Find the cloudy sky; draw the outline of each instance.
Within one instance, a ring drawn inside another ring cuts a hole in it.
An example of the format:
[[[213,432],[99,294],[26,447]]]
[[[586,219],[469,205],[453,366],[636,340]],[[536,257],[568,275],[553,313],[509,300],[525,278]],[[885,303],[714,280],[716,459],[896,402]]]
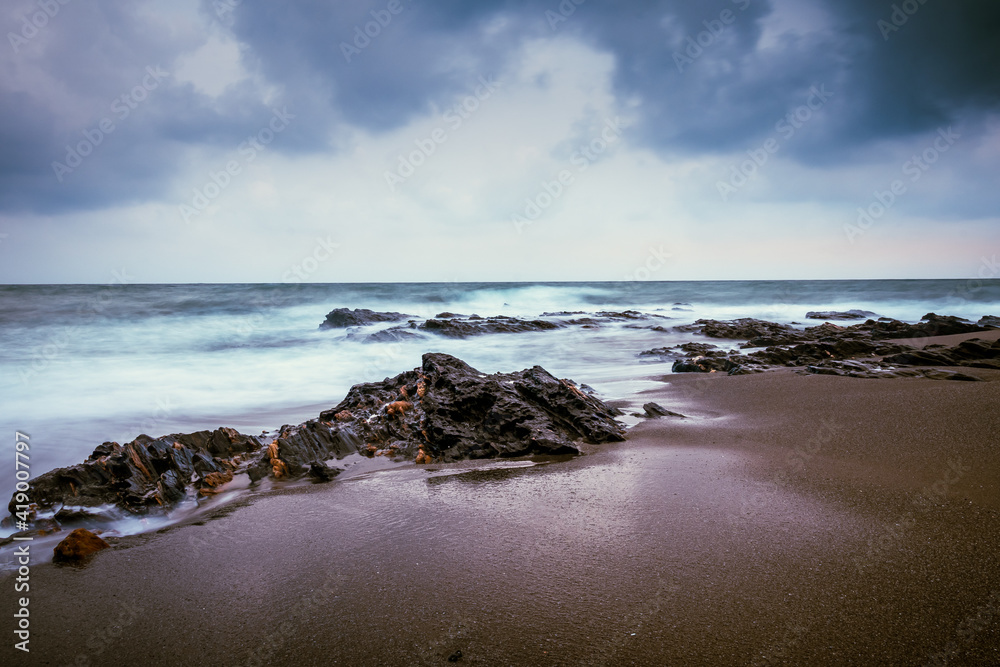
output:
[[[196,282],[707,279],[774,278],[999,277],[985,260],[1000,253],[1000,4],[992,0],[738,0],[602,2],[598,0],[294,0],[108,0],[6,0],[0,13],[0,283],[115,282]]]

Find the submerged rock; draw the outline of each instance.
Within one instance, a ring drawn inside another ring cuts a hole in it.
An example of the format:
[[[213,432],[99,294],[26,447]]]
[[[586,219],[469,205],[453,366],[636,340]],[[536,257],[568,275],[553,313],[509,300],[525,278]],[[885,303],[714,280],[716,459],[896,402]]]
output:
[[[502,333],[520,333],[532,331],[539,331],[552,330],[562,328],[559,324],[545,320],[523,320],[511,317],[498,316],[496,317],[463,320],[457,319],[430,319],[420,325],[418,329],[452,338],[463,338],[485,334]]]
[[[341,328],[366,325],[383,322],[395,322],[405,320],[413,316],[395,312],[378,312],[367,309],[357,309],[337,308],[328,313],[324,322],[320,324],[320,329]]]
[[[855,309],[845,311],[811,311],[806,314],[806,319],[829,320],[864,320],[872,318],[878,318],[879,315],[870,311]]]
[[[742,318],[737,320],[723,321],[699,319],[692,324],[675,327],[675,331],[684,332],[697,332],[711,338],[746,340],[765,337],[795,335],[799,331],[790,326],[752,318]]]

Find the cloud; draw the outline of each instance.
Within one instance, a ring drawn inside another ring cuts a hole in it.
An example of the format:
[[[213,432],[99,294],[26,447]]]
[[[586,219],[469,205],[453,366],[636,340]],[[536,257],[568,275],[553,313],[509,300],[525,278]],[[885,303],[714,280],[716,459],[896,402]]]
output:
[[[975,0],[873,3],[862,0],[649,0],[620,3],[598,0],[366,1],[346,3],[306,0],[278,4],[264,0],[122,0],[112,3],[68,2],[30,38],[8,39],[0,50],[0,210],[5,251],[28,237],[16,227],[66,228],[69,238],[118,238],[114,252],[127,253],[154,241],[180,254],[203,242],[215,253],[230,243],[264,253],[290,234],[307,245],[334,220],[370,225],[369,233],[428,249],[448,234],[450,246],[491,244],[509,263],[559,247],[559,237],[586,230],[602,242],[572,241],[575,252],[592,253],[613,242],[605,232],[611,222],[632,231],[641,257],[663,226],[695,246],[734,229],[733,214],[750,217],[776,243],[794,235],[795,217],[806,211],[825,222],[831,237],[929,145],[939,130],[953,127],[962,139],[896,204],[878,235],[900,226],[920,235],[951,224],[981,231],[1000,204],[993,177],[999,167],[1000,76],[992,65],[1000,60],[1000,9],[995,2]],[[512,235],[510,218],[551,183],[613,116],[628,126],[621,139],[545,211],[545,223],[531,230],[539,244],[528,249]],[[243,172],[187,229],[176,213],[232,159],[243,160],[239,146],[266,127],[277,108],[295,117]],[[718,186],[772,138],[780,147],[727,202],[719,198]],[[445,132],[426,164],[390,188],[387,178],[438,128]],[[38,5],[17,0],[0,17],[3,34],[20,35]],[[501,81],[500,91],[461,111],[484,78]],[[358,249],[356,276],[372,256]],[[237,269],[222,262],[217,280]],[[455,127],[447,115],[457,109],[462,122]],[[130,220],[144,231],[126,234]],[[816,90],[829,91],[817,105]]]

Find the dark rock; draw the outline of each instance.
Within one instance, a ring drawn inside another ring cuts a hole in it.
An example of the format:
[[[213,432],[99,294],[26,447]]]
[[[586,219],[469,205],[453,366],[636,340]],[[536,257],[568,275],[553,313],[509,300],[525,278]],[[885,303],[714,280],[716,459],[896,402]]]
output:
[[[406,328],[398,327],[378,331],[367,335],[363,338],[363,343],[376,343],[397,342],[421,338],[420,334],[413,332]]]
[[[790,334],[799,334],[798,330],[786,325],[750,318],[742,318],[731,321],[723,321],[699,319],[694,324],[675,327],[675,331],[686,332],[698,332],[710,338],[745,340],[775,336],[786,336]]]
[[[520,333],[534,331],[544,331],[562,328],[559,324],[544,320],[522,320],[515,318],[499,316],[474,321],[454,319],[445,320],[437,319],[429,319],[418,327],[422,330],[452,338],[463,338],[485,334],[502,333]]]
[[[664,360],[671,360],[683,358],[691,355],[717,357],[727,356],[728,353],[722,350],[715,345],[707,343],[688,342],[680,345],[667,347],[656,348],[640,352],[638,356],[656,356]]]
[[[941,346],[928,346],[921,350],[912,350],[890,355],[883,358],[884,363],[893,365],[910,366],[959,366],[1000,369],[1000,340],[991,342],[973,338],[948,348]]]
[[[204,431],[188,434],[174,434],[155,439],[142,435],[126,445],[103,443],[84,463],[48,472],[32,480],[32,499],[42,509],[51,509],[58,505],[90,507],[112,504],[134,513],[142,513],[172,505],[186,497],[188,492],[211,487],[212,473],[231,474],[237,463],[234,459],[261,449],[258,438],[243,435],[230,428],[221,428],[212,432]],[[13,497],[8,509],[13,513],[15,503]]]
[[[461,318],[465,318],[466,316],[445,311],[434,316],[435,319],[448,319]]]
[[[880,317],[876,313],[864,310],[853,309],[846,311],[820,311],[822,312],[811,311],[806,314],[806,319],[829,320],[863,320]]]
[[[673,417],[686,418],[686,416],[676,412],[671,411],[654,402],[651,402],[643,405],[644,412],[647,418]]]
[[[993,329],[1000,328],[1000,317],[996,316],[983,316],[977,323],[978,326],[987,329]]]
[[[381,382],[356,385],[338,406],[321,414],[321,419],[328,419],[337,413],[347,411],[356,416],[356,437],[366,444],[364,451],[373,454],[385,448],[388,454],[446,461],[497,456],[518,456],[536,453],[575,453],[579,442],[599,443],[623,440],[623,431],[610,408],[597,399],[584,393],[569,380],[558,380],[538,366],[515,373],[485,375],[456,358],[444,354],[424,354],[422,367]]]
[[[917,324],[910,324],[897,321],[881,319],[877,321],[870,320],[863,324],[857,326],[871,331],[874,338],[891,339],[920,338],[985,331],[986,327],[952,316],[940,316],[933,313],[927,313]]]
[[[729,374],[733,374],[742,369],[744,358],[739,355],[735,355],[731,357],[706,357],[700,356],[687,359],[681,359],[674,362],[672,366],[672,372],[678,373],[691,372],[700,372],[704,373],[717,372],[723,372]]]
[[[446,659],[450,662],[458,662],[463,656],[462,650],[457,650]]]
[[[557,312],[546,312],[541,314],[541,317],[563,317],[570,316],[588,314],[583,311],[561,311]]]
[[[80,563],[96,552],[111,547],[108,543],[97,535],[86,529],[80,528],[74,530],[54,548],[54,562],[73,563]]]
[[[1000,344],[971,339],[952,347],[928,346],[922,350],[890,341],[903,338],[959,333],[982,330],[981,326],[958,318],[930,313],[917,325],[884,318],[845,327],[827,322],[821,325],[800,330],[780,324],[748,319],[725,322],[704,319],[676,330],[697,331],[714,337],[747,338],[742,348],[759,348],[744,354],[729,353],[696,343],[689,343],[673,348],[659,348],[639,354],[675,358],[673,372],[725,372],[731,375],[762,371],[775,366],[803,367],[810,373],[864,377],[929,377],[968,380],[971,376],[952,378],[953,372],[939,374],[918,370],[896,368],[900,366],[962,366],[1000,369]],[[690,356],[684,357],[678,352],[687,352]]]
[[[667,316],[655,314],[643,313],[639,311],[630,310],[624,311],[601,311],[594,314],[595,317],[611,321],[634,321],[654,319],[673,319]]]
[[[383,322],[394,322],[407,319],[413,316],[392,312],[378,312],[367,309],[357,309],[337,308],[327,314],[325,321],[320,324],[320,329],[342,328],[365,325]]]
[[[308,476],[319,482],[327,482],[333,480],[342,470],[332,468],[321,462],[310,462]]]

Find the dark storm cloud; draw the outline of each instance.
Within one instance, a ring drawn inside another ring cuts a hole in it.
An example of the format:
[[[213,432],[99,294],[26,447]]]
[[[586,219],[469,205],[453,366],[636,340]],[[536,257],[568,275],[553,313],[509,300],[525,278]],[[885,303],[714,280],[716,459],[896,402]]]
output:
[[[227,29],[244,45],[244,66],[279,91],[266,107],[255,84],[245,82],[212,101],[188,85],[166,78],[125,118],[116,117],[111,105],[143,81],[149,66],[170,70],[180,56],[200,46],[199,35],[174,33],[150,19],[140,2],[69,3],[34,40],[0,55],[2,118],[0,125],[0,210],[64,211],[160,198],[184,169],[185,150],[195,145],[233,148],[270,118],[271,108],[287,106],[296,119],[272,150],[287,152],[330,151],[332,131],[345,122],[377,133],[398,127],[469,90],[480,75],[500,74],[525,40],[571,35],[615,56],[614,86],[622,99],[640,101],[631,139],[668,155],[742,150],[774,133],[776,121],[808,100],[814,85],[824,85],[834,95],[785,154],[807,163],[835,163],[858,158],[873,141],[909,136],[995,111],[1000,100],[1000,39],[1000,4],[989,0],[908,0],[897,5],[916,10],[893,17],[893,4],[860,0],[816,0],[828,15],[828,24],[804,36],[787,36],[762,48],[763,29],[774,8],[768,0],[659,1],[618,3],[595,0],[488,0],[483,2],[386,0],[347,3],[312,0],[281,4],[263,0],[203,0],[203,14]],[[115,130],[60,183],[51,166],[107,116],[115,122]],[[3,32],[20,30],[19,15],[6,15]],[[52,80],[23,80],[32,67]]]
[[[196,49],[203,41],[196,35],[178,35],[138,10],[147,3],[118,2],[105,4],[69,3],[28,41],[11,40],[9,32],[21,37],[20,13],[5,18],[4,43],[0,52],[2,118],[0,122],[0,210],[52,213],[158,199],[169,187],[173,177],[186,166],[183,160],[185,147],[198,146],[234,147],[266,123],[272,112],[249,86],[236,87],[214,103],[189,85],[174,82],[173,69],[179,55]],[[286,148],[296,148],[296,133],[291,129],[283,140]]]

